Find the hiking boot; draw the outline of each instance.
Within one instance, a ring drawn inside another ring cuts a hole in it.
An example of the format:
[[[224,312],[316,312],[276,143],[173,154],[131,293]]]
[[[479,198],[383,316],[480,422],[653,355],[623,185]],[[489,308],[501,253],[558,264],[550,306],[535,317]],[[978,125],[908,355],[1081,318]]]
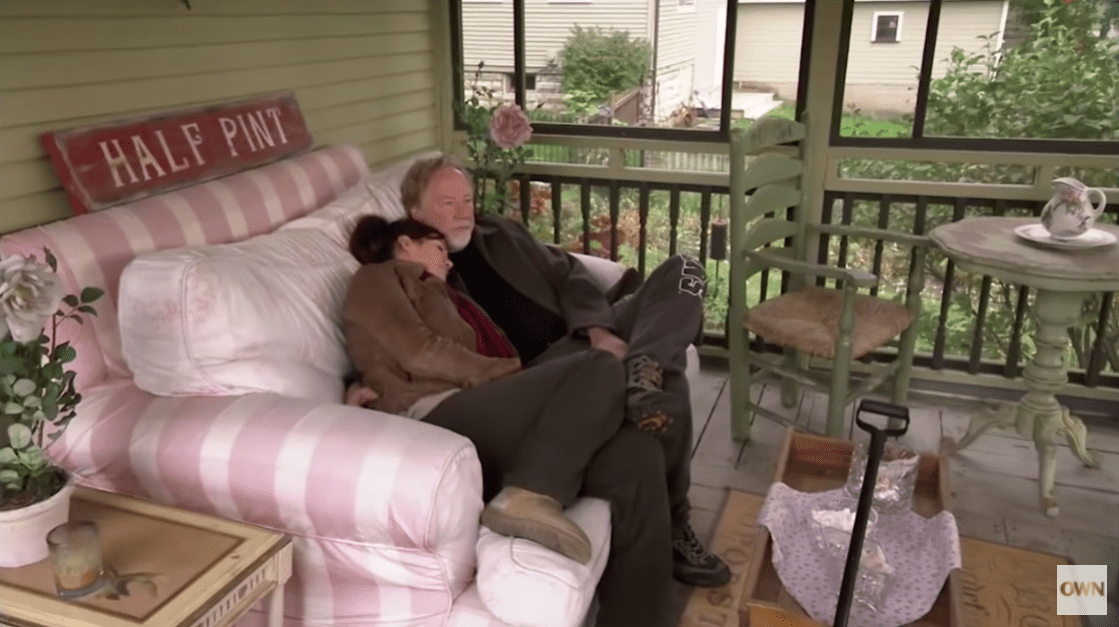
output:
[[[674,395],[663,390],[663,371],[659,363],[647,355],[640,355],[627,361],[627,381],[626,418],[639,429],[657,436],[666,434],[673,421],[673,414],[678,412],[679,400]]]
[[[672,535],[673,575],[676,580],[689,585],[704,587],[719,587],[727,584],[731,578],[731,573],[726,563],[718,556],[708,550],[699,539],[688,523],[684,523],[681,527],[674,528]]]
[[[591,542],[582,529],[563,515],[561,504],[549,496],[514,487],[505,487],[483,509],[481,523],[498,534],[531,540],[582,564],[588,563],[592,555]]]

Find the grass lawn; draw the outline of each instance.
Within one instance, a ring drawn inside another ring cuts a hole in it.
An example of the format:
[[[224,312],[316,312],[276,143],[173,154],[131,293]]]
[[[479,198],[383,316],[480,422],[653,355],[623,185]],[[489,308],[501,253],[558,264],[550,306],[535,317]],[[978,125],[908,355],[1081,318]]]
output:
[[[901,119],[893,120],[878,119],[863,115],[845,113],[841,120],[841,136],[893,137],[907,137],[911,136],[912,127],[910,122]],[[784,104],[765,114],[769,116],[792,120],[796,118],[792,105]],[[735,120],[735,125],[745,128],[751,124],[752,120]]]

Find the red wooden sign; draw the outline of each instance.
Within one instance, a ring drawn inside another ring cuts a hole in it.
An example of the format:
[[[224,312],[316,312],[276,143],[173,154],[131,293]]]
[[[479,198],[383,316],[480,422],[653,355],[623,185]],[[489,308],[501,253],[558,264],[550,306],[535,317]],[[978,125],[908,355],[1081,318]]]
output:
[[[77,214],[95,211],[191,184],[224,176],[274,161],[309,148],[312,140],[294,96],[288,93],[250,100],[180,111],[139,119],[115,122],[96,126],[43,133],[40,138]]]

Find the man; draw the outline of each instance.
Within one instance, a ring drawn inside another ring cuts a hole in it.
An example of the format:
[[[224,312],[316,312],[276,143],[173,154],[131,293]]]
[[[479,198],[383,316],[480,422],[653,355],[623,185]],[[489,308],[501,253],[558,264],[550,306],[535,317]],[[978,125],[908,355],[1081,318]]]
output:
[[[700,586],[721,586],[730,580],[729,567],[700,543],[689,523],[690,450],[692,438],[689,393],[684,373],[687,347],[701,332],[703,319],[704,270],[694,259],[676,255],[654,270],[638,290],[612,305],[584,266],[565,252],[538,243],[521,225],[503,218],[485,217],[475,220],[471,181],[455,158],[446,155],[414,163],[401,186],[403,205],[412,217],[443,232],[455,267],[448,283],[470,296],[505,333],[528,368],[588,347],[611,353],[624,362],[627,372],[626,419],[659,440],[662,446],[671,518],[672,573],[680,582]]]

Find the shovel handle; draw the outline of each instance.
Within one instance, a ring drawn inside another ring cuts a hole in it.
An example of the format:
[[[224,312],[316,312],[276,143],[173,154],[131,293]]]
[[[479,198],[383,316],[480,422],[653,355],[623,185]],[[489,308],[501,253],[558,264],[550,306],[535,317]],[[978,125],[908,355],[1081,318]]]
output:
[[[862,550],[876,483],[879,465],[883,456],[887,437],[896,437],[906,434],[909,424],[909,409],[902,406],[868,399],[861,401],[855,416],[856,424],[871,435],[866,467],[851,535],[837,604],[834,627],[846,627],[848,620],[861,560]],[[859,416],[864,411],[875,414],[889,416],[889,427],[881,429],[862,420]]]
[[[882,431],[886,437],[899,437],[906,433],[910,422],[909,411],[907,407],[879,401],[869,399],[861,401],[855,416],[855,422],[862,429],[873,435],[877,432]],[[886,416],[889,418],[887,429],[881,429],[862,420],[859,415],[864,412]]]

